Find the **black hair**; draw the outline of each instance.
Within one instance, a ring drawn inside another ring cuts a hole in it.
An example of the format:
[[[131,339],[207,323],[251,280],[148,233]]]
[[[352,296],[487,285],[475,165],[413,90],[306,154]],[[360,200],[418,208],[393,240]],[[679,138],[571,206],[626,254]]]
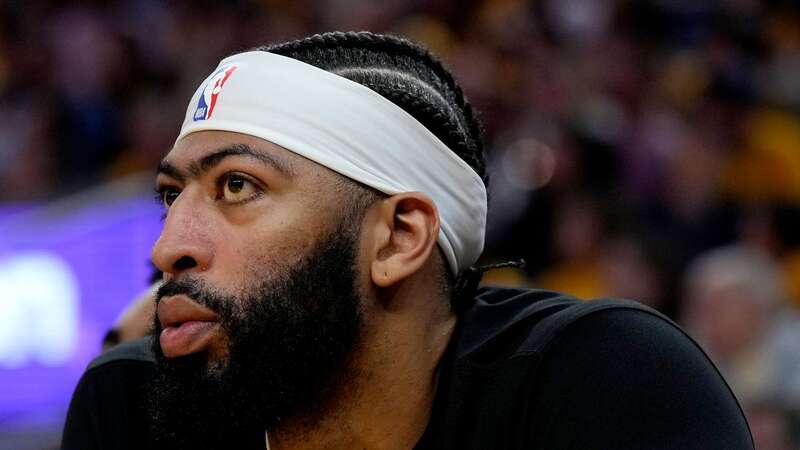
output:
[[[289,57],[331,72],[366,86],[391,101],[411,115],[435,135],[478,173],[488,187],[481,126],[472,107],[451,74],[436,57],[420,45],[398,36],[361,32],[330,32],[256,49]]]
[[[398,36],[361,32],[328,32],[293,41],[262,47],[256,49],[292,58],[331,72],[367,87],[394,103],[412,116],[436,136],[475,171],[488,187],[482,130],[475,112],[451,74],[436,57],[420,45]],[[456,281],[448,267],[443,267],[445,291],[450,297]],[[357,196],[359,204],[366,205],[365,198],[363,194]]]

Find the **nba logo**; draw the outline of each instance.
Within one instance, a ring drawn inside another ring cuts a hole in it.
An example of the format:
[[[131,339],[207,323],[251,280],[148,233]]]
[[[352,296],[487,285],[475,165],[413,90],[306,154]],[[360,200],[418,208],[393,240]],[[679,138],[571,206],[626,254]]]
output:
[[[209,81],[203,88],[196,108],[193,117],[193,121],[205,120],[210,118],[213,112],[219,95],[228,79],[237,67],[235,64],[222,67],[214,73]]]

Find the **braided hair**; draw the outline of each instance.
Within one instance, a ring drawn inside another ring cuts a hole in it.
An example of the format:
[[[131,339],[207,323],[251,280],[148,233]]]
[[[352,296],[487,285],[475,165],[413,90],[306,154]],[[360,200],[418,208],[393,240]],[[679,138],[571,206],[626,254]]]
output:
[[[298,60],[364,85],[394,103],[412,116],[436,136],[476,172],[488,187],[488,183],[481,126],[471,105],[449,71],[424,47],[399,37],[368,32],[328,32],[293,41],[256,48]],[[462,296],[453,293],[458,281],[445,266],[442,271],[444,291],[450,299],[454,309],[459,309],[455,299]],[[356,195],[357,202],[363,205],[370,203],[368,195]],[[366,187],[362,187],[362,192],[368,192]]]

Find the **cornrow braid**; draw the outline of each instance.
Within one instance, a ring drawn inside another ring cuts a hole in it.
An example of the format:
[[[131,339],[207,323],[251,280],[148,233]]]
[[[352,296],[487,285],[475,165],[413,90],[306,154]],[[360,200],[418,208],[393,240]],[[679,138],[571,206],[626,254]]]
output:
[[[260,47],[256,49],[296,59],[364,85],[391,101],[411,115],[427,128],[476,171],[488,187],[488,180],[485,164],[482,130],[473,108],[448,70],[424,47],[399,37],[362,31],[358,32],[329,32],[275,45]]]
[[[474,170],[488,187],[489,178],[486,169],[482,130],[473,108],[449,71],[424,47],[399,37],[368,32],[329,32],[275,45],[260,47],[254,50],[266,51],[298,60],[364,85],[400,107],[422,124]],[[444,264],[441,273],[442,294],[450,300],[451,309],[458,312],[471,305],[478,279],[468,270],[456,277]],[[364,187],[352,192],[361,205],[369,204],[376,192]]]

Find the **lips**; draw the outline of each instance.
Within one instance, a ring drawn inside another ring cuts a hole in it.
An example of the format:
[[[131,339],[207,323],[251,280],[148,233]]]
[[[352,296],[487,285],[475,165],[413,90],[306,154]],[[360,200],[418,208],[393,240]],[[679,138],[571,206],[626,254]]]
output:
[[[159,340],[164,355],[169,358],[179,357],[208,350],[212,343],[216,332],[219,326],[219,316],[214,312],[182,295],[161,298],[156,311],[162,328]]]

